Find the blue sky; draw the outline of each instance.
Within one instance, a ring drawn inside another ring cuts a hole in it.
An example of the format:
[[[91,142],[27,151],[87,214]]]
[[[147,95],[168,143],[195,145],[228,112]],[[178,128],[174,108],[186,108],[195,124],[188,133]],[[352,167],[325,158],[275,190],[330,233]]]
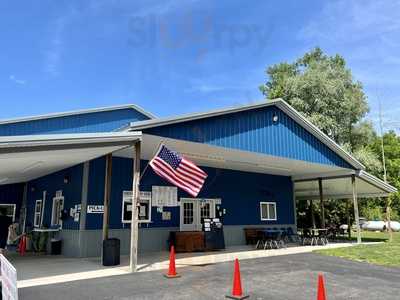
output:
[[[14,1],[5,0],[0,3],[0,36],[1,40],[0,65],[0,119],[70,110],[130,103],[136,103],[160,117],[254,102],[263,98],[258,88],[266,79],[264,72],[267,66],[284,61],[291,61],[318,45],[329,54],[339,53],[344,56],[356,79],[363,83],[371,106],[370,120],[377,120],[379,98],[382,103],[386,129],[400,127],[400,1],[236,1],[232,0],[208,1],[185,0],[139,1],[122,0]]]

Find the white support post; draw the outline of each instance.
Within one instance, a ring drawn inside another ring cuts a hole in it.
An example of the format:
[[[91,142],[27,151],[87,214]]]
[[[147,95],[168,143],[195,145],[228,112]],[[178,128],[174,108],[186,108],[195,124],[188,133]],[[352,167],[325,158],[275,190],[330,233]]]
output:
[[[357,243],[360,244],[361,244],[362,240],[361,239],[361,233],[359,221],[359,213],[357,195],[356,186],[355,175],[352,175],[351,177],[352,187],[353,197],[354,213],[357,231]]]
[[[140,178],[140,168],[141,146],[141,142],[137,141],[135,144],[135,149],[133,163],[133,171],[132,194],[132,207],[131,230],[131,234],[130,257],[130,268],[131,272],[136,272],[137,268],[137,263],[138,241],[138,207],[140,192],[139,194]]]

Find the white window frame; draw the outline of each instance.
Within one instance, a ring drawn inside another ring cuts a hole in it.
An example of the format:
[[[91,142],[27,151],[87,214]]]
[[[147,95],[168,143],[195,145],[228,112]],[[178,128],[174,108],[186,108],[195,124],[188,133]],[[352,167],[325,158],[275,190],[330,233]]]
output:
[[[276,202],[260,202],[260,217],[262,221],[277,221],[277,207]],[[275,218],[270,218],[269,213],[269,205],[273,205],[274,209]],[[267,217],[265,218],[263,217],[262,212],[262,206],[265,205],[267,206],[267,211],[266,209],[267,215]]]
[[[123,191],[122,201],[121,214],[121,222],[124,224],[129,224],[131,223],[131,219],[129,220],[125,220],[124,217],[124,211],[125,203],[132,203],[132,192],[130,191]],[[151,223],[152,207],[152,200],[151,196],[149,200],[144,200],[140,199],[142,197],[139,197],[139,202],[148,202],[148,210],[149,208],[148,216],[149,216],[147,220],[138,220],[138,223]]]
[[[1,207],[5,207],[12,206],[13,208],[13,215],[11,216],[12,215],[7,215],[8,217],[12,217],[12,219],[13,223],[15,221],[16,209],[16,204],[1,203],[0,205],[0,209]]]
[[[53,198],[52,209],[51,222],[51,226],[60,226],[62,227],[63,222],[61,218],[61,215],[64,208],[64,197],[62,196],[57,195],[57,196]],[[62,205],[60,206],[59,217],[59,223],[55,223],[55,218],[56,210],[55,212],[56,207],[55,203],[59,201],[62,201]]]
[[[34,214],[34,227],[36,228],[40,227],[41,219],[42,219],[43,205],[43,200],[41,199],[39,199],[35,201]],[[41,211],[37,212],[37,209],[39,202],[40,204],[40,210]],[[37,216],[39,216],[39,219],[37,220],[36,217]],[[37,222],[35,221],[39,221]]]

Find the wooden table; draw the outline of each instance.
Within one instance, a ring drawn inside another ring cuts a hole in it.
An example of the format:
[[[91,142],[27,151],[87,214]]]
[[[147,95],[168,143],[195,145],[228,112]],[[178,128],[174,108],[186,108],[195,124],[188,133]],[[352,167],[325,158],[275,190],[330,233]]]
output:
[[[184,231],[180,232],[176,231],[178,232],[171,232],[170,238],[170,242],[174,245],[175,245],[175,251],[178,252],[185,252],[204,251],[205,249],[205,245],[204,232],[200,231]]]

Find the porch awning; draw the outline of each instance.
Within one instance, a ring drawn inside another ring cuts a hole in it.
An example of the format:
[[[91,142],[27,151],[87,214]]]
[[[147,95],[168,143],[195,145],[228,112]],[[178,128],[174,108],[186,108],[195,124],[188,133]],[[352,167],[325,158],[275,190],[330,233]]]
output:
[[[147,134],[143,134],[142,139],[142,159],[150,160],[162,142],[170,148],[177,151],[186,156],[200,166],[219,168],[292,177],[295,185],[295,194],[297,199],[319,199],[319,191],[318,178],[323,178],[323,192],[325,198],[352,198],[352,193],[351,176],[356,175],[356,190],[359,197],[386,197],[391,193],[397,190],[388,184],[364,171],[342,168],[339,167],[296,160],[287,158],[225,148],[206,144],[173,139]],[[131,157],[132,152],[129,148],[115,153],[116,156]]]
[[[0,137],[0,185],[24,182],[41,177],[92,159],[132,146],[133,143],[141,138],[141,132],[116,132],[114,133],[66,134],[36,135],[24,136]]]
[[[319,178],[321,178],[324,198],[332,199],[349,198],[353,197],[353,193],[351,180],[351,176],[355,175],[356,190],[358,198],[383,197],[389,196],[389,194],[397,191],[397,189],[376,177],[362,170],[360,171],[347,172],[347,174],[333,176],[331,177],[325,177],[302,179],[295,180],[295,195],[297,200],[312,200],[320,198],[319,189]]]

